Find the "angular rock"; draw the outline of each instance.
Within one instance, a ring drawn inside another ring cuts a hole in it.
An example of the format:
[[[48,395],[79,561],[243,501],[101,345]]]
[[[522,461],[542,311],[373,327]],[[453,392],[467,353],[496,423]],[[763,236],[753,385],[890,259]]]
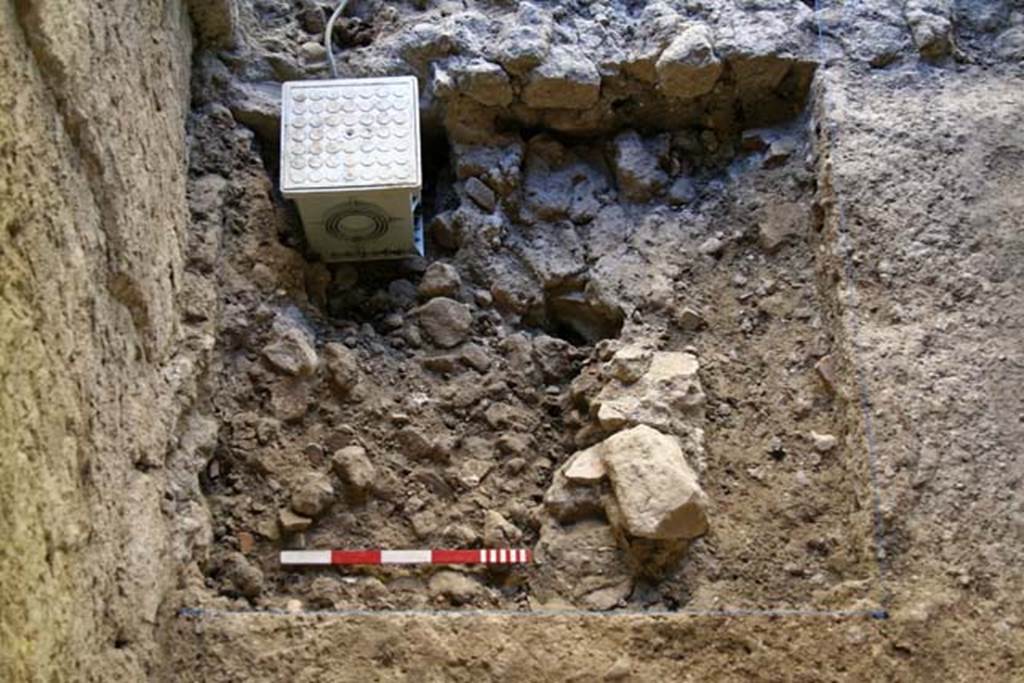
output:
[[[300,515],[287,508],[282,508],[279,513],[278,521],[282,530],[286,533],[298,533],[309,529],[313,521],[311,518]]]
[[[533,340],[533,356],[537,365],[541,370],[545,380],[549,382],[562,382],[568,379],[572,367],[573,351],[573,346],[564,340],[545,335],[540,335]]]
[[[664,94],[677,99],[691,99],[710,93],[722,72],[722,64],[715,54],[709,29],[702,25],[695,25],[686,29],[676,37],[660,56],[656,64],[656,69],[659,87]]]
[[[570,524],[586,518],[604,518],[604,507],[601,497],[602,489],[591,482],[572,482],[565,475],[568,466],[564,465],[555,472],[551,484],[545,494],[543,500],[545,511],[562,524]]]
[[[483,542],[485,547],[492,548],[508,548],[516,545],[522,540],[523,534],[521,530],[510,522],[497,511],[489,510],[484,514],[484,521]]]
[[[948,0],[907,0],[904,6],[904,14],[911,31],[914,43],[922,57],[933,60],[941,58],[951,53],[954,48],[953,36],[952,9]]]
[[[496,207],[497,198],[493,190],[476,177],[471,177],[465,183],[464,188],[467,195],[481,208],[489,212],[493,212]]]
[[[470,308],[466,305],[445,297],[439,297],[433,299],[416,310],[420,325],[436,346],[443,348],[452,348],[465,340],[472,325],[473,319]]]
[[[294,422],[302,419],[308,410],[311,393],[311,384],[308,378],[283,377],[270,384],[270,407],[275,417],[284,422]]]
[[[659,540],[696,538],[706,533],[708,527],[707,514],[708,499],[699,485],[696,473],[687,462],[676,439],[643,424],[612,436],[597,446],[602,454],[615,495],[615,500],[622,515],[625,529],[631,536]]]
[[[838,442],[837,438],[833,435],[829,434],[820,434],[811,430],[810,435],[812,443],[816,451],[820,453],[825,453],[834,449]]]
[[[650,368],[654,353],[642,347],[633,345],[629,345],[616,352],[606,365],[605,369],[609,376],[620,381],[625,384],[632,384],[641,378]]]
[[[481,59],[474,59],[453,69],[454,73],[455,86],[460,93],[486,106],[507,107],[513,101],[513,93],[509,77],[503,68],[497,64]]]
[[[310,472],[291,494],[291,507],[295,512],[308,517],[314,518],[324,511],[333,502],[335,494],[334,490],[327,475],[319,472]]]
[[[653,195],[663,190],[668,183],[668,177],[658,164],[658,159],[648,148],[637,132],[630,130],[619,134],[613,141],[613,151],[614,171],[620,194],[628,200],[635,202],[644,202],[650,200]]]
[[[522,94],[523,101],[529,107],[541,109],[586,109],[595,105],[599,99],[601,83],[601,77],[595,65],[584,55],[561,45],[552,49],[543,62],[530,73]]]
[[[363,494],[374,484],[376,473],[375,468],[367,456],[365,448],[357,445],[351,445],[337,451],[332,455],[331,463],[334,470],[345,484],[349,486],[355,493]]]
[[[456,268],[450,264],[439,262],[434,262],[427,269],[416,290],[421,298],[427,299],[442,296],[454,296],[462,286],[461,278]]]
[[[541,63],[549,53],[553,29],[551,17],[531,2],[521,2],[518,7],[516,19],[499,35],[496,52],[499,63],[513,73],[522,74]]]
[[[280,371],[293,376],[310,375],[316,370],[318,363],[318,356],[306,333],[294,326],[280,331],[273,342],[264,347],[262,351],[264,358],[275,368]]]
[[[342,344],[331,342],[324,347],[324,356],[330,380],[335,389],[344,394],[352,391],[359,383],[361,379],[361,371],[357,355],[351,350]]]
[[[570,482],[577,484],[596,484],[607,477],[607,471],[600,448],[592,447],[582,451],[576,452],[568,462],[564,470],[564,476]]]

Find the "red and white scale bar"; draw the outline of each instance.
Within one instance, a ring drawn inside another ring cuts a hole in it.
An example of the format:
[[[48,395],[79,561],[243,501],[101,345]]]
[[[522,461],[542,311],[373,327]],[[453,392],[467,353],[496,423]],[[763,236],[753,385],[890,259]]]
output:
[[[471,549],[469,550],[304,550],[280,551],[280,561],[282,565],[370,565],[393,564],[526,564],[532,562],[532,551],[528,549]]]

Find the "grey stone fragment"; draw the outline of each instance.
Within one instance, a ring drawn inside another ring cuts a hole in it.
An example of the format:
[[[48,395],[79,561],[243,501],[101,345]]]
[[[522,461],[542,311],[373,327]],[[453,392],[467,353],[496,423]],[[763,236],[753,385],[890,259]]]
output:
[[[657,158],[646,145],[644,141],[636,131],[629,130],[619,134],[613,141],[613,152],[614,170],[620,193],[629,201],[642,202],[650,200],[652,196],[664,189],[668,182],[668,177],[660,167]]]
[[[479,206],[483,209],[489,212],[493,212],[496,207],[497,198],[493,190],[476,177],[471,177],[466,182],[464,186],[467,195]]]
[[[692,180],[686,177],[678,177],[672,184],[668,191],[667,195],[669,203],[674,206],[680,206],[692,203],[697,197],[697,192]]]

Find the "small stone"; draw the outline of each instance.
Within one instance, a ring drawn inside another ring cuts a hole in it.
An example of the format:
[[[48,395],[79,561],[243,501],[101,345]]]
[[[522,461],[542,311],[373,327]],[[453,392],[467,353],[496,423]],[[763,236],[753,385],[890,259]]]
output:
[[[497,198],[493,190],[476,177],[471,177],[465,182],[464,187],[467,195],[479,206],[483,209],[489,212],[493,212],[496,207]]]
[[[296,614],[303,612],[303,601],[296,599],[291,599],[286,602],[285,610],[289,613]]]
[[[705,321],[699,312],[689,307],[685,307],[677,314],[676,321],[681,330],[691,332],[699,329],[704,326]]]
[[[438,527],[438,520],[436,515],[429,510],[425,510],[412,515],[410,518],[410,523],[417,538],[422,539],[426,538]]]
[[[409,457],[415,459],[431,458],[434,454],[435,448],[431,440],[418,429],[412,426],[406,426],[399,431],[396,436],[404,454]]]
[[[316,64],[326,61],[326,49],[322,43],[310,41],[303,43],[300,47],[300,54],[305,64]]]
[[[359,384],[361,377],[361,371],[359,365],[358,358],[354,352],[342,344],[331,342],[324,347],[325,360],[332,385],[341,393],[346,394],[350,392]]]
[[[691,204],[697,197],[697,192],[692,180],[686,177],[679,177],[673,182],[668,191],[667,195],[670,205],[675,206],[681,206]]]
[[[295,376],[312,374],[316,369],[318,362],[318,357],[306,334],[297,328],[293,327],[284,330],[279,333],[275,341],[263,348],[263,357],[276,369],[287,374]]]
[[[490,357],[484,349],[477,344],[467,344],[462,351],[461,360],[466,364],[482,374],[486,373],[489,369],[492,362]]]
[[[704,25],[695,25],[686,29],[676,37],[660,56],[655,66],[660,90],[670,97],[681,99],[691,99],[710,93],[722,72],[722,64],[716,56],[712,45],[710,31]]]
[[[295,533],[302,532],[310,528],[313,520],[307,517],[299,515],[286,508],[282,508],[279,513],[279,523],[282,530],[287,533]]]
[[[540,335],[533,340],[533,357],[543,374],[545,380],[551,382],[562,382],[570,379],[572,363],[573,346],[564,340],[546,335]]]
[[[702,254],[710,256],[718,256],[724,249],[725,245],[723,241],[716,237],[713,236],[708,238],[698,246],[698,251]]]
[[[245,597],[251,599],[259,596],[263,589],[264,578],[262,572],[251,564],[245,556],[236,552],[228,555],[223,564],[225,578],[232,584],[236,591]]]
[[[785,137],[773,141],[769,146],[764,158],[764,166],[769,168],[780,166],[791,157],[796,148],[796,142],[791,138]]]
[[[300,9],[298,16],[299,22],[303,29],[307,33],[319,36],[323,34],[326,28],[326,18],[323,10],[318,4],[316,0],[300,0],[298,4]]]
[[[419,296],[424,299],[428,299],[443,296],[454,296],[462,286],[461,278],[456,268],[449,264],[441,262],[433,262],[427,269],[417,289]]]
[[[653,352],[638,346],[630,345],[618,350],[604,368],[609,376],[627,384],[632,384],[641,378],[650,368],[653,356]]]
[[[455,69],[454,79],[457,90],[462,94],[486,106],[508,107],[513,99],[513,92],[508,75],[502,67],[482,59],[474,59]]]
[[[297,513],[310,517],[315,517],[325,510],[333,501],[335,493],[329,479],[324,473],[312,472],[307,475],[292,494],[291,501],[291,508]]]
[[[829,434],[821,434],[811,431],[810,436],[811,440],[816,451],[820,453],[825,453],[834,449],[838,442],[837,438],[833,435]]]
[[[376,473],[373,465],[367,456],[366,451],[362,446],[352,445],[336,451],[332,457],[331,463],[334,470],[345,484],[352,488],[357,494],[363,494],[373,485]]]
[[[430,339],[438,346],[442,348],[451,348],[459,344],[466,339],[473,322],[472,314],[468,306],[445,297],[439,297],[433,299],[419,308],[417,312],[419,323]]]
[[[240,552],[247,555],[251,552],[255,545],[255,538],[251,533],[243,531],[237,534],[237,538]]]
[[[512,547],[523,539],[523,532],[497,511],[489,510],[484,514],[484,523],[483,542],[485,547],[498,549]]]
[[[417,288],[409,280],[403,279],[398,279],[389,283],[388,288],[388,294],[397,306],[404,308],[414,305],[417,299]]]
[[[428,589],[431,595],[436,598],[441,597],[446,598],[455,605],[461,605],[469,603],[482,595],[483,589],[479,584],[460,572],[449,570],[441,570],[432,576],[428,585]]]
[[[272,518],[265,518],[257,523],[255,531],[262,537],[272,541],[277,541],[280,537],[280,528],[277,521]]]
[[[661,191],[668,183],[668,176],[661,169],[657,158],[651,151],[636,131],[628,130],[616,136],[612,142],[613,152],[614,170],[619,191],[623,197],[632,202],[646,202],[655,194]]]
[[[493,303],[493,296],[488,290],[479,289],[474,292],[474,299],[477,305],[482,308],[489,308]]]

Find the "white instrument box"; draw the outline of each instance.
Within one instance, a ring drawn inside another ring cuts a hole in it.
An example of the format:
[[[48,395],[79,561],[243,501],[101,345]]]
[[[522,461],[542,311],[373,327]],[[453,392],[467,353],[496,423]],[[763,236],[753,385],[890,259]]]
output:
[[[280,179],[282,194],[296,202],[309,245],[327,262],[401,258],[423,254],[423,229],[419,211],[422,183],[417,80],[412,76],[289,82],[283,84]]]

